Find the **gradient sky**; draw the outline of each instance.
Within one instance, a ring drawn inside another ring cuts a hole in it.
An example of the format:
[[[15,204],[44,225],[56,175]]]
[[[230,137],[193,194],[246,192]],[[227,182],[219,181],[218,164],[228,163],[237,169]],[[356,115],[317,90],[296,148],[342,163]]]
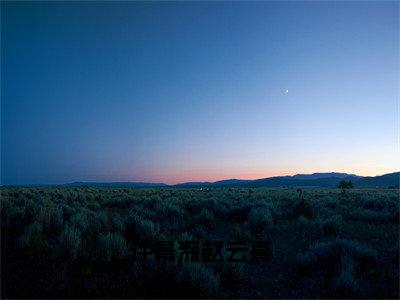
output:
[[[331,171],[355,173],[361,175],[377,175],[398,170],[399,34],[399,2],[321,2],[135,2],[113,3],[105,2],[41,3],[2,2],[1,179],[2,184],[59,183],[75,181],[141,181],[173,183],[187,181],[211,181],[230,178],[259,178],[277,175]]]

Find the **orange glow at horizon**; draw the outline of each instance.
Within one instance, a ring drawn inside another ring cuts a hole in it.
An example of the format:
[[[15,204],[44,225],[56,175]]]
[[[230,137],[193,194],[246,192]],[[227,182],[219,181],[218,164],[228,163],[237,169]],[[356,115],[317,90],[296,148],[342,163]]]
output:
[[[147,174],[139,179],[134,179],[130,176],[121,176],[118,180],[131,181],[136,181],[153,182],[171,184],[175,184],[189,182],[212,182],[231,179],[252,180],[280,176],[292,176],[298,174],[326,173],[331,172],[354,174],[361,176],[377,176],[389,173],[398,172],[397,168],[390,169],[386,169],[370,167],[358,168],[360,169],[355,168],[352,170],[342,168],[332,169],[320,169],[312,168],[294,169],[290,171],[266,170],[237,170],[237,172],[230,170],[231,171],[223,170],[214,170],[210,171],[204,170],[192,170],[176,171],[168,173],[167,171],[163,172]]]

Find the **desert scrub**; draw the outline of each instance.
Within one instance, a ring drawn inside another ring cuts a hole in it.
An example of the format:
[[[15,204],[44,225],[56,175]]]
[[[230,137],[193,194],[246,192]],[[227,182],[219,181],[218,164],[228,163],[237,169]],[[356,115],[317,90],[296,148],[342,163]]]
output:
[[[213,211],[210,210],[206,208],[203,208],[200,212],[200,213],[195,216],[194,215],[193,221],[195,226],[197,225],[201,225],[208,229],[213,225],[214,221],[214,216]]]
[[[318,217],[315,222],[322,232],[324,236],[329,236],[333,235],[334,236],[338,235],[341,231],[342,227],[342,217],[339,215],[331,215],[325,218],[323,217]]]
[[[101,207],[98,203],[88,203],[87,206],[87,208],[93,211],[98,211],[102,208]]]
[[[271,212],[268,208],[259,208],[257,209],[252,209],[249,215],[248,224],[249,229],[250,233],[255,235],[263,233],[267,228],[273,225],[273,218]]]
[[[62,252],[63,253],[67,254],[67,256],[73,260],[77,258],[79,253],[83,246],[81,232],[76,227],[70,226],[66,225],[68,226],[65,226],[59,238],[60,247]]]
[[[322,219],[320,218],[324,219],[325,217],[325,219],[335,215],[335,211],[329,208],[325,207],[324,207],[320,209],[319,209],[317,214],[317,218]]]
[[[370,209],[359,208],[350,216],[353,220],[365,222],[370,223],[390,223],[395,224],[396,222],[398,223],[399,212],[397,211],[390,211],[387,209],[385,209],[381,211],[370,210]]]
[[[231,205],[229,208],[227,218],[230,222],[241,223],[243,223],[247,221],[249,214],[252,208],[251,206],[246,204],[241,204],[243,205]]]
[[[239,283],[244,281],[246,277],[246,273],[245,264],[241,263],[237,263],[235,262],[231,263],[227,262],[228,263],[220,264],[215,264],[214,267],[214,272],[220,275],[221,283],[221,285],[231,285]]]
[[[108,199],[104,202],[103,206],[109,208],[118,208],[125,209],[130,207],[131,205],[132,207],[133,202],[131,199],[124,197],[115,197],[117,198]]]
[[[2,202],[1,220],[2,224],[6,229],[7,227],[8,232],[11,232],[19,234],[24,231],[25,227],[26,222],[27,223],[28,219],[26,215],[25,209],[17,206],[13,206],[11,203],[7,202]]]
[[[109,232],[105,233],[99,234],[97,244],[97,248],[100,260],[107,263],[111,262],[113,260],[117,260],[121,258],[126,254],[127,248],[125,239],[121,235],[116,233]]]
[[[107,231],[108,228],[109,230],[109,214],[105,211],[101,211],[97,212],[90,212],[87,214],[88,230],[93,234]]]
[[[374,250],[354,240],[341,239],[337,238],[327,242],[318,242],[313,245],[304,253],[299,253],[297,259],[298,265],[302,268],[306,268],[315,266],[319,264],[333,265],[341,262],[341,258],[346,255],[355,261],[361,263],[374,261],[377,256],[377,252]]]
[[[43,224],[43,230],[45,233],[54,234],[60,233],[62,228],[63,222],[63,212],[61,208],[54,205],[50,203],[43,205],[39,203],[35,208],[34,218],[36,222]]]
[[[163,200],[161,200],[153,206],[155,206],[155,212],[158,220],[162,222],[169,220],[173,221],[178,220],[182,220],[183,218],[183,211],[180,206],[176,203],[177,201],[170,202]]]
[[[79,229],[81,232],[81,233],[85,235],[90,233],[90,224],[91,224],[88,219],[88,213],[84,210],[80,210],[80,211],[72,215],[69,220],[70,225],[75,227]]]
[[[308,273],[309,277],[311,272],[315,277],[311,280],[318,282],[318,286],[327,286],[328,297],[336,297],[347,298],[356,296],[357,287],[355,279],[356,273],[371,267],[371,263],[374,262],[378,253],[374,250],[353,240],[339,239],[335,239],[327,242],[319,242],[313,245],[304,253],[299,253],[297,260],[300,273]]]
[[[355,278],[355,264],[354,260],[350,257],[346,255],[341,257],[341,263],[338,271],[331,281],[330,287],[333,292],[336,296],[340,296],[340,298],[349,298],[354,297],[357,290],[357,284]]]
[[[300,215],[298,218],[298,222],[301,227],[306,227],[309,223],[309,222],[308,218],[303,215]]]
[[[27,226],[25,231],[20,238],[20,244],[22,249],[26,251],[28,255],[29,255],[33,258],[37,258],[41,255],[43,250],[44,250],[45,245],[45,241],[43,237],[43,225],[37,222],[36,222]]]
[[[282,210],[283,206],[281,201],[274,201],[272,200],[267,202],[263,205],[261,205],[261,208],[264,207],[270,210],[273,221],[274,220],[277,218],[282,218],[283,214]]]
[[[311,200],[303,198],[301,200],[300,198],[297,204],[297,210],[296,214],[300,214],[305,216],[310,219],[314,217],[315,213],[312,204]]]
[[[123,232],[125,228],[125,222],[121,216],[121,215],[114,213],[109,213],[108,216],[107,221],[108,219],[107,226],[107,230],[119,233]]]
[[[158,224],[154,224],[151,220],[143,219],[135,213],[131,213],[128,217],[126,221],[125,228],[125,234],[126,238],[130,240],[143,241],[154,241],[159,237],[160,233],[160,229]]]
[[[232,240],[242,241],[245,240],[250,240],[251,238],[250,232],[249,231],[248,226],[244,226],[243,224],[234,224],[234,225],[231,230],[229,235]]]
[[[219,292],[220,284],[220,279],[219,275],[213,272],[213,270],[203,265],[192,263],[182,265],[178,272],[177,280],[180,285],[185,288],[188,293],[189,293],[188,297],[194,297],[192,296],[207,298],[217,297]]]

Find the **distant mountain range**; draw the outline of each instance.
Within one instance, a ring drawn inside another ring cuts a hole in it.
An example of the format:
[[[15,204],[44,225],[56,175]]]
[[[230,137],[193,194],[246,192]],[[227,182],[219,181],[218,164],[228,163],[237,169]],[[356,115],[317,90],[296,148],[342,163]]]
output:
[[[75,187],[86,187],[139,188],[160,188],[164,187],[175,188],[200,188],[229,187],[243,187],[288,188],[295,188],[304,187],[302,188],[321,187],[330,188],[337,187],[341,180],[351,180],[353,184],[356,188],[372,188],[379,187],[383,188],[394,187],[399,187],[400,176],[400,172],[391,173],[379,176],[369,177],[358,176],[353,174],[331,172],[329,173],[299,174],[292,176],[281,176],[265,178],[253,180],[246,180],[232,179],[213,182],[189,182],[172,185],[161,183],[129,182],[76,182],[65,184],[62,186]]]
[[[86,186],[91,187],[108,187],[112,188],[116,187],[121,188],[145,188],[164,187],[168,187],[168,185],[163,183],[156,183],[136,182],[75,182],[71,183],[65,184],[62,186],[75,187],[82,187]]]

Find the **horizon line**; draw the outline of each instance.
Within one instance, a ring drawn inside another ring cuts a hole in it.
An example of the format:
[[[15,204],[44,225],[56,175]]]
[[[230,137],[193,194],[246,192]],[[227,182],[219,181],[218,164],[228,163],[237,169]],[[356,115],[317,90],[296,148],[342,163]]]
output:
[[[77,183],[108,183],[112,184],[123,183],[130,183],[157,184],[169,186],[174,186],[182,184],[191,183],[214,183],[222,181],[232,180],[245,181],[251,181],[265,179],[283,177],[292,177],[298,175],[303,175],[326,174],[332,173],[341,174],[346,174],[350,176],[365,177],[376,177],[390,174],[399,173],[400,170],[381,174],[373,175],[359,175],[354,173],[340,172],[333,171],[327,172],[298,173],[290,175],[279,175],[267,177],[263,177],[250,179],[229,178],[212,181],[186,181],[169,184],[164,182],[156,181],[144,181],[140,180],[136,181],[107,181],[85,180],[77,180],[65,182],[53,183],[34,183],[12,184],[6,184],[0,183],[0,187],[15,186],[55,186],[72,184]]]

